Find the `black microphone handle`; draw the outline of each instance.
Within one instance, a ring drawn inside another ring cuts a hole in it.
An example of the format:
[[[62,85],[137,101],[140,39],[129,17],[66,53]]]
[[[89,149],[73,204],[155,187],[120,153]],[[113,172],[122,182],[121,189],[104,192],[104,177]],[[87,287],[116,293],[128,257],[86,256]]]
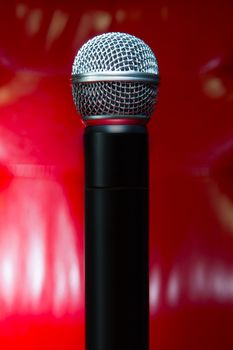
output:
[[[138,125],[105,125],[101,126],[88,126],[85,131],[84,139],[85,153],[85,254],[86,344],[86,350],[148,350],[149,308],[148,265],[148,139],[146,126]]]

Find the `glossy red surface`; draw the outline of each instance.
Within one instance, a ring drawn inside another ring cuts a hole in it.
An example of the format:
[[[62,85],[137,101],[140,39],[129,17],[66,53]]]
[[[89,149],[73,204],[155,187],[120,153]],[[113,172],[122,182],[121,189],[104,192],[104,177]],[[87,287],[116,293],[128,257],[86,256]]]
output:
[[[144,39],[154,50],[158,58],[161,75],[161,84],[158,107],[149,125],[150,137],[150,311],[150,342],[152,350],[189,349],[233,349],[232,323],[233,319],[233,152],[233,90],[232,3],[228,1],[143,1],[89,1],[82,4],[72,1],[24,0],[0,3],[0,245],[0,348],[5,349],[84,349],[83,180],[83,154],[82,141],[83,127],[73,105],[69,80],[72,62],[78,48],[93,35],[108,31],[124,31]]]

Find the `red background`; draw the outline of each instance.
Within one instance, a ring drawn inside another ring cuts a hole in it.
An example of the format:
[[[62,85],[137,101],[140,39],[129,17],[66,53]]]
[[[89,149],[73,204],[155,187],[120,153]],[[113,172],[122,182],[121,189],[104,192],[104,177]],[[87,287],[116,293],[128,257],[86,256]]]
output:
[[[136,35],[148,43],[158,57],[161,79],[158,106],[148,126],[150,135],[150,341],[152,350],[189,349],[233,349],[233,142],[233,90],[232,3],[228,1],[164,1],[91,1],[80,3],[76,1],[23,0],[0,3],[0,345],[1,349],[84,349],[83,179],[83,148],[82,144],[83,126],[73,104],[69,79],[74,56],[82,44],[94,35],[109,31],[121,31]]]

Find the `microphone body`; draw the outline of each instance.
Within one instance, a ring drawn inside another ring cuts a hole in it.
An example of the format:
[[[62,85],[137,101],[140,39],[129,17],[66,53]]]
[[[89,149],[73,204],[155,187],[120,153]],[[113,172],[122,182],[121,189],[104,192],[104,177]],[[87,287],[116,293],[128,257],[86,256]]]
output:
[[[85,255],[86,335],[86,350],[148,350],[149,326],[148,245],[148,138],[146,125],[153,112],[158,92],[159,76],[157,60],[150,47],[140,39],[127,33],[104,33],[91,39],[82,46],[76,56],[72,68],[72,92],[75,105],[86,127],[84,137],[85,161]]]
[[[85,161],[85,256],[86,320],[86,350],[148,350],[149,308],[148,265],[148,138],[146,125],[98,125],[86,127],[84,137]]]

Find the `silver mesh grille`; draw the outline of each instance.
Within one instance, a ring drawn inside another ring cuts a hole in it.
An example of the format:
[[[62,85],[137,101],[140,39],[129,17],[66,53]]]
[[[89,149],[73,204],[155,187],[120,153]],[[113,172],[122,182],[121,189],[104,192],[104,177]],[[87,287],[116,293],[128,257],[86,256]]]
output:
[[[73,97],[77,109],[84,119],[88,119],[95,116],[127,117],[134,116],[142,118],[149,118],[153,111],[158,88],[157,84],[152,84],[147,82],[103,81],[84,83],[79,83],[75,81],[72,86]],[[107,33],[95,37],[82,46],[75,58],[72,69],[72,77],[81,74],[88,73],[109,72],[107,71],[122,72],[152,73],[158,77],[158,66],[157,61],[151,49],[141,40],[131,35],[123,33]]]

